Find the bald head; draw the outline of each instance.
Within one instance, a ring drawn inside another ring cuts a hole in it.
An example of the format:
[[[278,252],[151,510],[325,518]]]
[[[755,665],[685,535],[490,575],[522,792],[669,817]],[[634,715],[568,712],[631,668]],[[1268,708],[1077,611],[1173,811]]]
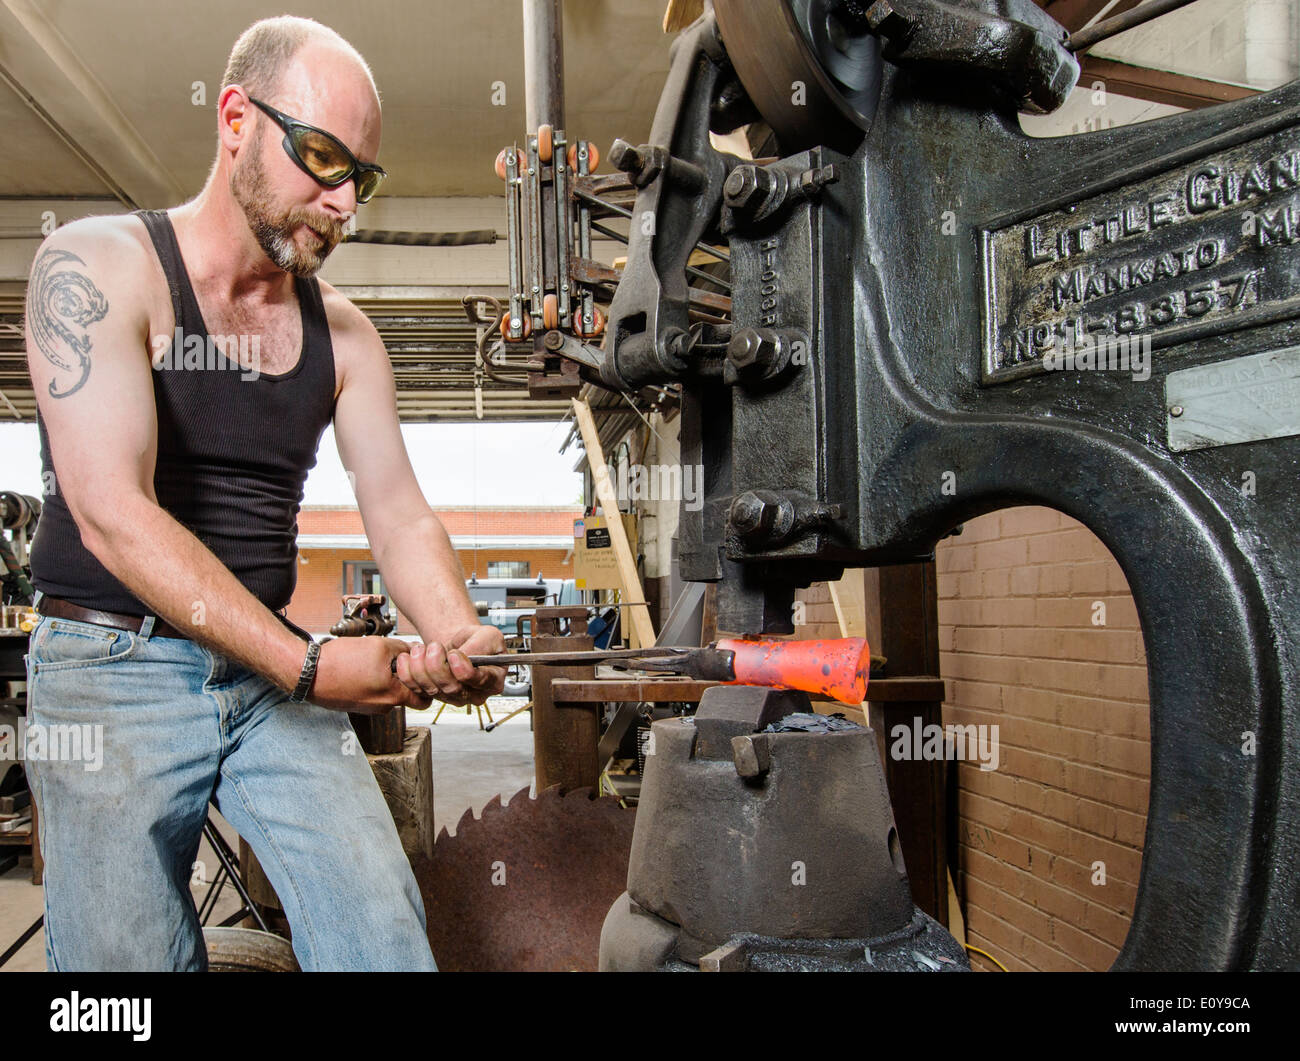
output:
[[[357,50],[335,31],[315,20],[287,15],[260,20],[249,26],[237,40],[230,55],[221,85],[222,91],[233,84],[240,84],[249,95],[269,98],[277,93],[286,74],[305,48],[311,45],[314,56],[334,59],[339,69],[351,68],[350,72],[363,78],[377,102],[378,92],[369,66]]]
[[[312,276],[343,236],[344,227],[357,207],[355,180],[330,185],[315,175],[278,125],[287,118],[324,132],[362,163],[376,162],[382,133],[379,98],[370,69],[356,49],[334,31],[309,19],[284,16],[256,22],[240,36],[231,54],[218,103],[218,153],[204,196],[218,196],[243,212],[251,235],[268,258],[283,270],[302,276]],[[259,104],[283,113],[272,117]]]

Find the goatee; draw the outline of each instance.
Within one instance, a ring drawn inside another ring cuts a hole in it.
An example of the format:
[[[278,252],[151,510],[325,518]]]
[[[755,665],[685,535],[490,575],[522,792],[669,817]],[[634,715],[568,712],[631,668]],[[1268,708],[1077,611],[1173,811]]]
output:
[[[276,213],[267,194],[267,182],[258,144],[254,144],[246,162],[236,164],[230,183],[232,195],[244,211],[249,227],[262,250],[278,267],[293,275],[308,278],[315,275],[342,236],[342,226],[331,220],[301,209],[295,209],[282,213]],[[304,249],[295,242],[295,234],[302,225],[309,226],[315,249]]]

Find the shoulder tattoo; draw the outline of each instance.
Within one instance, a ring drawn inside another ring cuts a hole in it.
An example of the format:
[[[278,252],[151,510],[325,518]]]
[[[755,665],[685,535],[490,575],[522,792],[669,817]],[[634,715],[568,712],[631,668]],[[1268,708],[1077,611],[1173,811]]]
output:
[[[73,394],[87,381],[91,367],[91,342],[86,328],[105,317],[109,307],[108,301],[84,271],[85,262],[73,253],[63,250],[45,249],[33,267],[29,283],[28,331],[45,358],[59,369],[78,374],[71,383],[61,387],[59,379],[52,380],[48,389],[52,398],[62,398]]]

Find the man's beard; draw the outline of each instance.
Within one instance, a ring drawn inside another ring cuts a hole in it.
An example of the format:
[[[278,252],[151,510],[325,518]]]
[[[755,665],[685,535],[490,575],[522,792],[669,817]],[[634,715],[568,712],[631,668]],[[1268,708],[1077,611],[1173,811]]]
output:
[[[251,231],[264,252],[278,267],[293,275],[305,278],[315,276],[342,236],[342,225],[327,218],[299,209],[276,213],[267,193],[267,183],[259,143],[252,145],[246,162],[236,165],[230,181],[232,195],[243,209]],[[324,242],[314,235],[309,237],[314,247],[304,250],[295,241],[295,233],[304,223],[325,236]]]

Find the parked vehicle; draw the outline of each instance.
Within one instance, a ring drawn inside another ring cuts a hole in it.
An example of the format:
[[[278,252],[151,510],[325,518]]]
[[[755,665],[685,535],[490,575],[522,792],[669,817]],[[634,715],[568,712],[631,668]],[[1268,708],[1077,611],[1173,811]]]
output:
[[[532,617],[537,607],[582,605],[581,595],[572,579],[547,579],[541,575],[534,579],[514,578],[468,579],[465,585],[478,610],[481,624],[496,626],[504,634],[509,651],[526,650],[526,641],[532,634],[531,623],[523,622],[524,636],[520,635],[520,617]],[[520,665],[508,669],[504,694],[510,696],[529,696],[531,692],[531,674],[528,666]]]

